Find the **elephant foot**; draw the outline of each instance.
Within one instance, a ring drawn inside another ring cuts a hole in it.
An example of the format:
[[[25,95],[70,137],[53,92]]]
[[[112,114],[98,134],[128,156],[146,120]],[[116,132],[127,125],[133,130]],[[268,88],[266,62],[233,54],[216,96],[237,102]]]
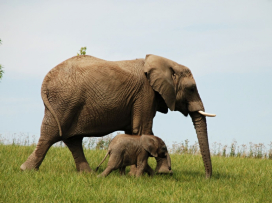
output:
[[[127,174],[131,176],[136,176],[137,169],[135,165],[131,165],[130,168],[130,172]]]
[[[43,157],[37,157],[35,153],[36,149],[28,158],[20,167],[20,168],[22,171],[29,170],[38,170],[41,163],[43,159]]]
[[[35,165],[31,164],[27,162],[26,162],[24,163],[20,166],[20,170],[22,171],[29,170],[38,170],[37,166],[36,168]]]
[[[156,174],[155,173],[154,171],[150,171],[150,173],[148,170],[147,174],[151,177],[152,177]]]
[[[106,175],[102,173],[98,175],[97,174],[97,178],[105,178],[106,176]]]
[[[88,172],[86,173],[92,172],[92,170],[87,162],[83,162],[77,165],[77,170],[80,172]]]
[[[129,172],[128,175],[131,176],[136,176],[136,173],[133,173]]]

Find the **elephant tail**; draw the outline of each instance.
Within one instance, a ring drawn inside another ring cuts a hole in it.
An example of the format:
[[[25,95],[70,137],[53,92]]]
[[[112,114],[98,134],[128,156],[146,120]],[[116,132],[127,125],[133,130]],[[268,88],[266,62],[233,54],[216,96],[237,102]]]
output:
[[[42,95],[42,99],[44,103],[44,104],[48,109],[51,113],[55,119],[57,123],[59,130],[59,135],[62,136],[62,132],[60,123],[55,112],[52,107],[49,101],[47,96],[47,92],[46,90],[42,90],[41,97]]]
[[[105,160],[110,153],[110,151],[109,149],[107,153],[99,165],[96,167],[95,172],[98,170],[101,165]]]

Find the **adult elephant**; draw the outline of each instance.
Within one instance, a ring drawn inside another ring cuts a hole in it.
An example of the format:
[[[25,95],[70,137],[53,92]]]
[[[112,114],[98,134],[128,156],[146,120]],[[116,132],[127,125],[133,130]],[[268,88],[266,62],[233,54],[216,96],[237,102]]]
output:
[[[96,137],[103,136],[118,130],[123,130],[126,134],[137,135],[153,135],[152,126],[154,117],[157,111],[164,113],[168,113],[168,108],[173,111],[179,111],[185,116],[190,115],[194,124],[198,138],[207,178],[211,177],[212,173],[212,166],[210,156],[206,121],[204,107],[198,92],[194,78],[190,70],[186,67],[168,59],[154,55],[147,55],[145,59],[141,59],[121,61],[108,61],[85,55],[73,57],[65,61],[58,65],[49,72],[44,79],[41,90],[41,94],[45,107],[45,112],[41,127],[41,133],[40,138],[35,150],[21,166],[21,170],[32,169],[38,169],[51,145],[58,141],[63,140],[72,153],[78,171],[89,171],[91,170],[83,152],[82,145],[82,141],[83,137]],[[168,170],[167,160],[157,160],[157,172],[164,172]]]

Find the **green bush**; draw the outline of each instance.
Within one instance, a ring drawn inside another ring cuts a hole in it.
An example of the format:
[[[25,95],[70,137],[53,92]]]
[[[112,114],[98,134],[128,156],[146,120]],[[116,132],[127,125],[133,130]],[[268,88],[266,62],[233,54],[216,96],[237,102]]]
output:
[[[80,53],[77,53],[77,55],[86,55],[86,51],[87,47],[81,47],[80,51],[79,49]]]

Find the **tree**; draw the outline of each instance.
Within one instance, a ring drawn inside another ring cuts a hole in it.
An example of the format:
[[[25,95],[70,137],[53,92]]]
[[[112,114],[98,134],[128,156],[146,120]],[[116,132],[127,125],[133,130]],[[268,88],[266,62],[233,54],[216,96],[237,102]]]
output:
[[[85,55],[86,53],[86,51],[87,47],[81,47],[80,51],[79,49],[80,53],[77,53],[77,55]]]
[[[0,63],[0,80],[1,80],[4,72],[3,69],[3,67]],[[1,38],[0,40],[0,44],[2,44]]]
[[[4,72],[3,69],[2,65],[0,63],[0,80],[1,80]]]

